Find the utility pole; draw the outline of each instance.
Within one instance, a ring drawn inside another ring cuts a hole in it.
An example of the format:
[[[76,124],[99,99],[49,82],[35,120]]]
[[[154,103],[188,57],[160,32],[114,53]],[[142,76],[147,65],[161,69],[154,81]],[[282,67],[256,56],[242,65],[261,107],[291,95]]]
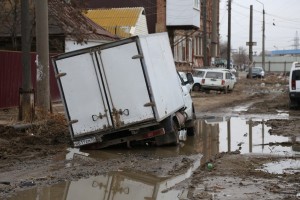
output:
[[[203,0],[203,36],[204,34],[203,39],[203,50],[204,62],[204,66],[209,66],[207,56],[207,1],[205,0]]]
[[[36,104],[39,118],[43,118],[49,112],[50,108],[50,98],[49,75],[49,56],[48,33],[48,0],[35,0],[36,18],[36,39],[37,55],[36,59],[37,69],[37,100]]]
[[[228,0],[228,35],[227,50],[227,69],[230,69],[231,59],[231,0]]]
[[[217,1],[219,0],[213,0],[212,3],[212,49],[211,53],[212,51],[211,57],[212,55],[212,61],[215,62],[215,58],[216,58],[218,54],[217,53],[218,36],[217,35],[217,24],[218,26],[217,13],[218,8]]]
[[[20,95],[19,118],[19,120],[31,121],[33,118],[34,114],[33,109],[34,111],[34,93],[32,88],[31,75],[31,59],[30,55],[31,43],[30,35],[31,29],[29,9],[29,0],[22,0],[21,3],[21,25],[22,53],[22,87],[19,91]]]
[[[253,61],[253,5],[250,5],[250,20],[249,35],[249,58],[251,64]]]
[[[263,5],[263,19],[262,34],[262,67],[265,71],[265,15],[264,4],[261,2],[257,0],[256,0],[257,2]]]
[[[249,45],[249,58],[250,62],[249,71],[249,78],[252,79],[252,73],[253,57],[253,5],[250,5],[250,19],[249,36],[249,43],[246,44]]]
[[[264,71],[265,69],[265,14],[264,5],[263,8],[263,32],[262,39],[263,37],[262,41],[263,39],[262,48],[262,52],[263,50],[262,55],[262,67]]]

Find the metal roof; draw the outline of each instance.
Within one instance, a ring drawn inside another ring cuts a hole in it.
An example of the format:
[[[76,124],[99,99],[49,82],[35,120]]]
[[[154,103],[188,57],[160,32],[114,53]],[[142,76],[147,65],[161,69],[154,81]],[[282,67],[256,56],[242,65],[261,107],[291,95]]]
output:
[[[300,49],[295,49],[293,50],[277,50],[271,51],[271,54],[274,55],[287,55],[296,54],[300,54]]]
[[[104,27],[117,26],[135,26],[139,17],[139,16],[143,11],[144,9],[140,7],[137,7],[133,8],[121,8],[101,9],[89,9],[85,14],[87,17],[91,19],[98,24]]]
[[[139,0],[135,1],[121,0],[88,0],[90,1],[86,1],[87,5],[87,8],[95,8],[93,9],[100,8],[106,8],[106,9],[111,8],[115,8],[134,7],[142,7],[145,9],[147,24],[149,33],[155,33],[155,28],[157,20],[157,1],[151,0]]]

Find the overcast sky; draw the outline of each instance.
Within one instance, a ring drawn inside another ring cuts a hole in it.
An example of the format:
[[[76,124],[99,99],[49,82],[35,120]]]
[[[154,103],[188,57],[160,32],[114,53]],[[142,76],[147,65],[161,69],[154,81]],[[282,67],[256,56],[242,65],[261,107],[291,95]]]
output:
[[[262,3],[259,3],[255,0],[232,0],[231,25],[231,47],[236,50],[242,46],[248,50],[249,48],[246,44],[249,39],[250,6],[253,5],[253,41],[258,43],[253,48],[253,52],[259,54],[262,50],[262,26],[263,16],[262,12],[264,3],[265,15],[265,51],[294,49],[294,40],[296,36],[296,31],[298,31],[298,37],[300,37],[300,0],[258,0]],[[227,8],[228,0],[220,0],[220,31],[221,41],[227,41],[228,25],[228,10]]]

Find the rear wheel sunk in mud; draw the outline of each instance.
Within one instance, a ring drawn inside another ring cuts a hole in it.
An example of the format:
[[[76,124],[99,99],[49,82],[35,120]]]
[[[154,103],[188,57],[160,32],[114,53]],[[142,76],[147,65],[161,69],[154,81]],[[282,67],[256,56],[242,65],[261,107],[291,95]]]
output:
[[[187,131],[187,136],[194,136],[195,134],[194,130],[195,132],[195,130],[194,126],[196,117],[194,106],[193,104],[192,106],[192,120],[190,120],[190,121],[186,123]]]
[[[165,130],[165,134],[160,136],[155,137],[155,141],[157,146],[170,145],[175,145],[179,144],[179,132],[177,123],[170,117],[169,117],[163,121],[163,126]]]

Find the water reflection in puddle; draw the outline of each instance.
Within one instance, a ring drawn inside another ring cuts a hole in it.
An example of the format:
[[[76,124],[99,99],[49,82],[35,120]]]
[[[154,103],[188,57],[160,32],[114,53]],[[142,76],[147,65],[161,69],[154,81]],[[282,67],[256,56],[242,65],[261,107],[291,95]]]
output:
[[[272,135],[269,134],[270,127],[266,126],[266,121],[258,118],[248,119],[237,117],[220,117],[208,116],[204,119],[200,119],[195,122],[195,135],[192,137],[188,137],[186,141],[177,146],[155,147],[136,147],[132,149],[115,148],[104,149],[100,151],[89,151],[89,157],[96,159],[108,159],[126,156],[126,154],[139,154],[141,153],[159,157],[170,157],[180,155],[202,154],[203,156],[201,162],[203,164],[210,160],[215,155],[222,152],[238,152],[242,154],[251,153],[272,154],[282,156],[300,156],[300,137],[288,137]]]
[[[265,125],[265,120],[261,119],[243,119],[239,117],[233,117],[229,118],[221,117],[209,117],[203,120],[197,121],[197,134],[195,138],[203,142],[204,147],[202,148],[203,152],[203,156],[202,163],[207,162],[213,156],[221,152],[238,152],[242,154],[248,153],[269,154],[295,158],[293,159],[287,159],[265,164],[262,170],[269,173],[296,173],[300,171],[300,162],[299,158],[300,154],[300,137],[288,137],[273,135],[269,134],[270,127]]]
[[[292,159],[283,159],[285,160],[281,160],[274,162],[268,163],[263,165],[262,171],[265,171],[269,173],[278,174],[291,174],[300,173],[300,160]]]
[[[82,152],[77,149],[69,149],[70,151],[65,160],[70,160],[76,156],[82,156],[87,158],[100,159],[108,159],[121,157],[127,154],[141,153],[161,157],[168,157],[180,155],[202,154],[201,164],[203,164],[210,160],[213,156],[221,152],[231,152],[238,151],[243,154],[248,153],[257,153],[281,155],[296,157],[300,155],[299,144],[300,138],[294,138],[270,135],[269,133],[270,127],[265,126],[265,120],[256,118],[250,119],[245,119],[238,117],[211,117],[200,119],[195,122],[195,135],[192,137],[188,137],[186,141],[177,146],[138,148],[129,149],[119,148],[110,148],[99,151],[92,151]],[[145,174],[138,172],[132,172],[125,171],[111,172],[107,174],[77,181],[60,183],[51,187],[41,188],[37,188],[19,193],[11,199],[36,199],[41,200],[68,199],[106,199],[110,200],[115,199],[129,200],[142,199],[185,199],[187,196],[187,190],[178,190],[172,187],[176,184],[181,182],[190,176],[194,170],[200,166],[200,155],[198,160],[196,160],[192,168],[179,176],[167,177],[157,177],[150,174]],[[291,171],[299,168],[299,160],[294,159],[275,163],[266,164],[264,170],[270,173],[280,173],[288,170],[293,173],[297,171]]]
[[[227,152],[238,151],[243,154],[248,153],[261,153],[265,154],[288,155],[292,156],[298,153],[293,149],[292,142],[295,138],[273,135],[269,134],[270,127],[265,125],[265,120],[259,119],[243,119],[239,117],[233,117],[229,118],[221,117],[208,117],[207,119],[196,121],[197,134],[195,139],[199,138],[207,145],[207,149],[209,149],[215,153],[223,152]]]
[[[248,119],[237,117],[220,117],[208,116],[203,119],[199,119],[195,121],[195,135],[192,137],[187,137],[186,141],[177,146],[153,147],[135,147],[131,149],[120,147],[107,148],[100,151],[87,151],[90,157],[97,159],[108,159],[122,157],[127,154],[137,154],[141,153],[159,157],[168,157],[182,155],[201,154],[208,157],[215,155],[221,152],[229,152],[238,151],[243,154],[248,153],[257,153],[283,155],[290,155],[292,156],[300,153],[299,146],[300,138],[295,138],[272,135],[269,134],[270,127],[266,126],[266,121],[258,118]],[[299,145],[291,145],[294,143]]]
[[[190,168],[184,173],[177,176],[167,177],[158,177],[145,173],[130,171],[123,171],[113,172],[103,175],[91,177],[87,179],[80,179],[79,181],[65,182],[50,187],[36,188],[20,192],[11,199],[12,200],[26,199],[27,200],[53,200],[62,199],[67,200],[82,199],[97,200],[101,199],[106,200],[132,200],[149,199],[156,200],[183,199],[187,198],[188,191],[183,189],[177,189],[171,188],[192,175],[193,171],[199,167],[201,161],[196,159],[191,168]]]

